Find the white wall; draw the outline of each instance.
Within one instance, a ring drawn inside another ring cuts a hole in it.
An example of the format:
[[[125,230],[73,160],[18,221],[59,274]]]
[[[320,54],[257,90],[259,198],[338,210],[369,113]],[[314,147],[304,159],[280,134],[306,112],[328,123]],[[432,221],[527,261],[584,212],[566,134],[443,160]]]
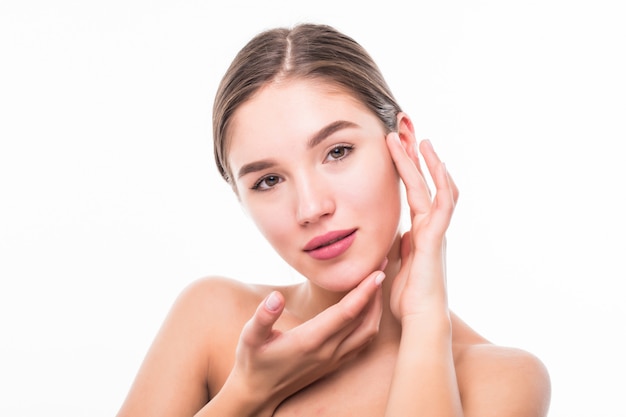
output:
[[[290,282],[297,279],[260,238],[213,166],[209,116],[216,85],[236,51],[254,34],[269,27],[307,21],[329,23],[355,37],[375,56],[404,109],[414,118],[419,136],[431,138],[463,192],[449,235],[450,306],[493,342],[526,348],[545,360],[553,379],[552,416],[617,416],[623,413],[624,339],[625,221],[623,143],[626,138],[625,29],[617,1],[474,1],[408,2],[318,1],[299,6],[290,1],[232,1],[216,6],[207,1],[1,1],[0,10],[0,415],[111,416],[116,412],[153,337],[176,295],[190,282],[203,275],[222,274],[248,281]]]

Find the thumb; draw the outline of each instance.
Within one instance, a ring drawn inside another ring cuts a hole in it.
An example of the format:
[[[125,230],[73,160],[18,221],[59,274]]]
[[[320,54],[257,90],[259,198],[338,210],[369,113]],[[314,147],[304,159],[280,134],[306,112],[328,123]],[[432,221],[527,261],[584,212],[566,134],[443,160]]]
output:
[[[285,303],[283,295],[277,291],[273,291],[260,303],[251,319],[245,325],[241,334],[241,338],[244,343],[250,346],[257,347],[267,342],[273,335],[273,326],[282,313]]]

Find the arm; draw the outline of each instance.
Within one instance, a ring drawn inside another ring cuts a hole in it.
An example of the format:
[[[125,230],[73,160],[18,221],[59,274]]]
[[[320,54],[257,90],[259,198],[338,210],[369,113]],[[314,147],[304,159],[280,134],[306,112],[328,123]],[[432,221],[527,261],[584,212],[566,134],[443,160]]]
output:
[[[436,194],[432,199],[421,170],[410,123],[400,125],[403,138],[400,142],[394,134],[388,136],[388,146],[399,173],[406,187],[412,222],[410,231],[403,236],[401,254],[401,269],[392,286],[391,301],[392,312],[403,323],[400,347],[388,400],[386,416],[392,417],[437,416],[477,416],[538,417],[547,415],[550,397],[550,385],[549,376],[543,364],[535,357],[523,351],[481,343],[463,348],[463,359],[456,362],[453,354],[451,316],[448,308],[445,267],[445,234],[458,198],[458,189],[428,142],[422,142],[420,149],[436,188]]]
[[[220,296],[225,297],[232,291],[223,280],[205,279],[195,282],[186,288],[175,301],[146,355],[129,392],[117,416],[121,417],[134,416],[169,416],[173,415],[190,416],[205,404],[209,397],[206,381],[208,372],[207,347],[212,342],[199,335],[213,335],[218,333],[216,328],[210,328],[212,321],[203,318],[212,316],[213,301],[219,302]],[[212,293],[216,296],[207,299]]]
[[[436,195],[432,199],[419,165],[419,161],[414,143],[412,127],[401,119],[400,123],[404,146],[396,133],[389,134],[388,145],[398,171],[406,187],[412,222],[411,230],[403,236],[401,251],[401,268],[392,286],[391,301],[392,312],[402,323],[401,342],[388,401],[386,416],[417,416],[458,417],[463,415],[452,350],[452,334],[445,282],[445,232],[449,224],[458,195],[456,187],[428,142],[422,142],[421,150],[436,187]]]

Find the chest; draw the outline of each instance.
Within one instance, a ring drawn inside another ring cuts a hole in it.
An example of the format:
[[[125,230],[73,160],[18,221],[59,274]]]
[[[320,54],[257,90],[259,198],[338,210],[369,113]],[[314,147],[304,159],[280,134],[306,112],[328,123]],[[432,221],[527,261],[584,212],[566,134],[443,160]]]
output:
[[[390,384],[395,363],[395,354],[389,353],[362,358],[358,358],[352,363],[325,378],[318,381],[288,398],[275,410],[274,417],[306,417],[311,416],[322,417],[326,416],[359,417],[378,417],[384,414]]]

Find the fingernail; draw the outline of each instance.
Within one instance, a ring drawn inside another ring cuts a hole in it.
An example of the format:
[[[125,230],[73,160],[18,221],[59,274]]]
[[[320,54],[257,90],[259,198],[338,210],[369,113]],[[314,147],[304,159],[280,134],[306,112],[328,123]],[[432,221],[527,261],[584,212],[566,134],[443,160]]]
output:
[[[396,132],[392,132],[391,137],[392,135],[392,139],[398,142],[400,142],[399,134]]]
[[[270,311],[277,311],[280,306],[280,302],[281,303],[279,298],[275,292],[272,292],[266,299],[265,304],[266,308]]]
[[[382,272],[380,272],[375,278],[375,284],[379,287],[385,278],[387,276]]]

